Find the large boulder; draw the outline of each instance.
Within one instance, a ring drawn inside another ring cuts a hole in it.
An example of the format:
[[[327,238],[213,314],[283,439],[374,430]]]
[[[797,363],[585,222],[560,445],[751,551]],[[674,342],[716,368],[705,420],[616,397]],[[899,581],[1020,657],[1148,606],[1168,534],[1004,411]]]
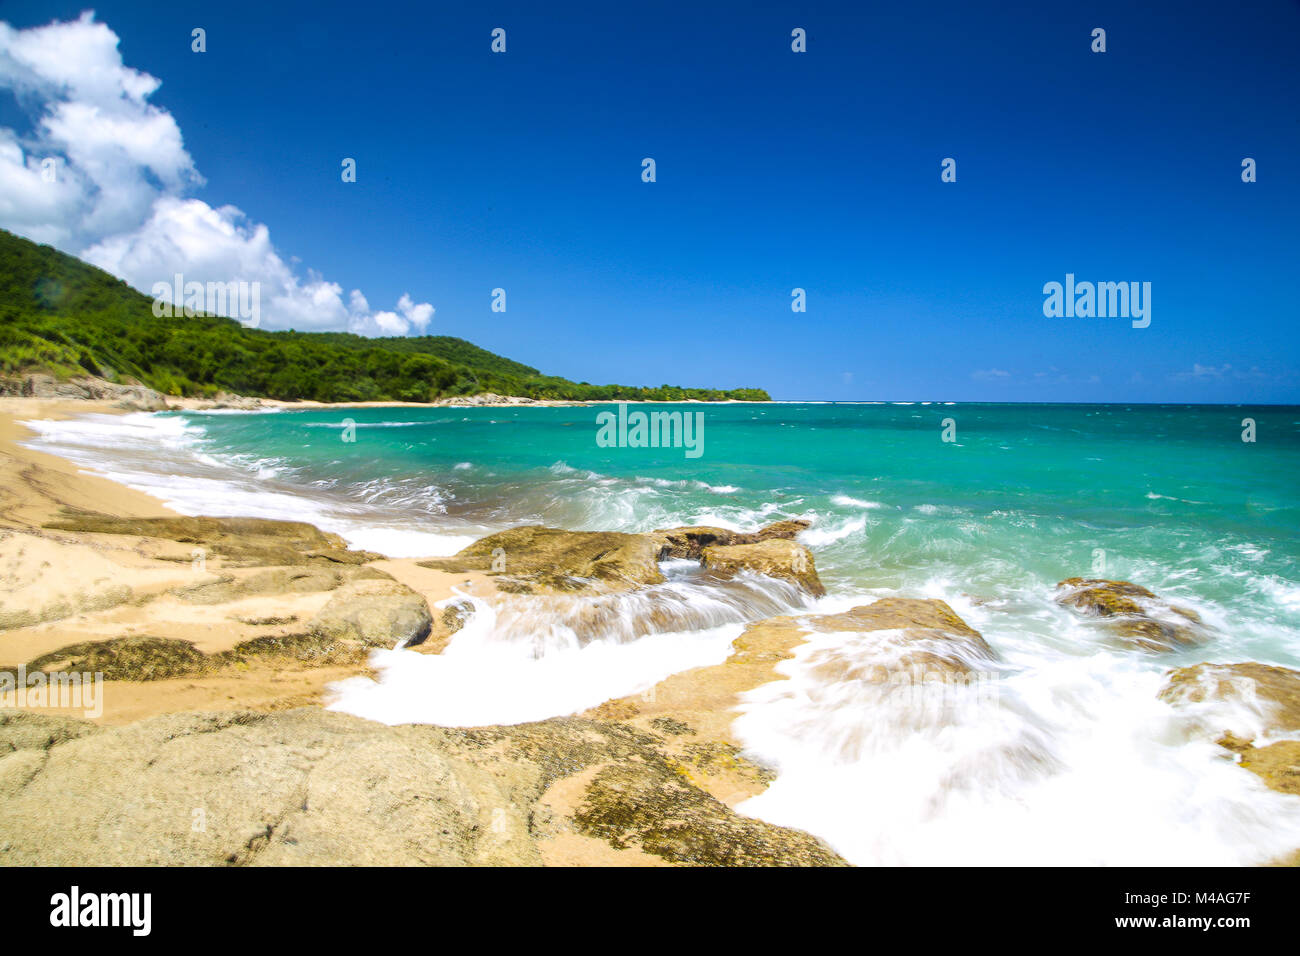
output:
[[[704,547],[701,552],[701,563],[705,569],[725,577],[747,571],[790,581],[814,596],[823,596],[826,592],[818,576],[812,554],[807,548],[789,539],[772,538],[754,543]]]
[[[1172,605],[1145,588],[1127,581],[1074,577],[1058,582],[1057,602],[1078,609],[1091,616],[1104,619],[1114,633],[1131,645],[1145,650],[1162,651],[1203,643],[1208,636],[1197,613],[1193,610]]]
[[[410,588],[390,578],[365,578],[352,581],[338,589],[310,622],[309,630],[335,641],[357,641],[366,646],[392,648],[402,645],[423,643],[432,631],[433,619],[425,598]]]

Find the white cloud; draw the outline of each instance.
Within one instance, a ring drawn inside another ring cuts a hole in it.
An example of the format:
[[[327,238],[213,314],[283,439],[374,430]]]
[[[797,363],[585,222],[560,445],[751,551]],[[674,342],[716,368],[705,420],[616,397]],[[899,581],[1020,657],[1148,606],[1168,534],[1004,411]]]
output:
[[[352,290],[345,305],[343,287],[311,271],[301,277],[274,248],[266,225],[251,222],[234,206],[213,207],[184,193],[203,183],[172,114],[148,102],[161,81],[123,64],[114,32],[87,12],[79,20],[20,30],[0,22],[0,88],[9,89],[34,120],[27,138],[0,127],[0,225],[28,238],[53,245],[106,269],[146,293],[181,272],[187,282],[259,282],[263,327],[354,331],[363,334],[401,335],[428,330],[434,307],[402,295],[395,311],[372,312],[361,290]],[[42,175],[42,160],[56,159],[56,179],[49,183]]]
[[[972,372],[971,377],[976,380],[981,381],[988,381],[1009,378],[1011,373],[1001,369],[994,368],[992,369],[983,369]]]

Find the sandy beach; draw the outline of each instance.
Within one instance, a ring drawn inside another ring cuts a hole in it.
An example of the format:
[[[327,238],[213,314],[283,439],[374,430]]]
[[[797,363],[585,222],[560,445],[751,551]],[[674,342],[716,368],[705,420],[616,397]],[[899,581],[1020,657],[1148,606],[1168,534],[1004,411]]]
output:
[[[126,414],[113,402],[0,397],[0,587],[5,595],[0,620],[8,629],[0,640],[0,669],[11,669],[70,645],[141,635],[189,641],[203,654],[218,655],[250,640],[285,635],[320,611],[330,599],[330,591],[301,590],[289,581],[283,590],[234,596],[218,603],[190,604],[174,592],[253,577],[259,569],[233,566],[219,554],[209,554],[196,563],[194,544],[160,537],[52,530],[45,526],[71,514],[91,513],[119,518],[169,518],[176,514],[154,497],[84,471],[63,459],[21,446],[32,433],[19,423],[35,419],[59,420],[86,414]],[[104,713],[93,720],[121,724],[160,713],[189,710],[278,709],[320,703],[327,683],[367,671],[364,662],[318,667],[271,661],[244,665],[207,676],[157,681],[106,681]],[[414,560],[376,560],[373,565],[409,584],[430,604],[452,597],[452,585],[467,589],[490,587],[480,576],[448,574],[418,567]]]

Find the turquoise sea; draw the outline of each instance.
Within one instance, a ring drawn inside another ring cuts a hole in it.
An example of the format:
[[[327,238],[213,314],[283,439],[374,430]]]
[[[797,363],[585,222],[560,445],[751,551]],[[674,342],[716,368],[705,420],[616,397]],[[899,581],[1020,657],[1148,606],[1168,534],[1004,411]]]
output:
[[[1263,718],[1257,702],[1177,709],[1156,699],[1168,668],[1198,662],[1258,661],[1300,669],[1300,407],[894,403],[852,404],[633,405],[631,409],[703,415],[702,455],[691,459],[679,448],[600,447],[596,416],[615,407],[411,407],[111,416],[38,423],[36,444],[159,496],[184,512],[303,518],[393,557],[451,553],[478,536],[522,523],[626,532],[701,523],[748,529],[786,517],[813,522],[799,539],[811,549],[830,595],[815,603],[773,586],[740,599],[713,594],[684,567],[668,568],[670,583],[700,615],[678,633],[642,635],[616,626],[598,640],[575,638],[560,607],[532,619],[515,607],[488,608],[442,660],[400,651],[379,652],[382,680],[340,689],[340,707],[378,719],[468,723],[540,719],[648,685],[673,670],[721,659],[745,620],[788,611],[838,610],[890,595],[943,598],[984,635],[996,652],[997,699],[932,713],[849,682],[829,683],[817,663],[833,656],[863,662],[884,651],[852,636],[814,640],[782,669],[791,678],[750,693],[735,728],[752,753],[777,769],[777,782],[741,810],[817,833],[858,863],[1249,863],[1300,846],[1300,798],[1276,794],[1228,761],[1212,740],[1226,725],[1257,733]],[[1158,655],[1117,644],[1102,627],[1052,600],[1057,581],[1079,575],[1131,580],[1201,614],[1212,637],[1204,646]],[[1254,441],[1242,441],[1246,418],[1254,422]]]

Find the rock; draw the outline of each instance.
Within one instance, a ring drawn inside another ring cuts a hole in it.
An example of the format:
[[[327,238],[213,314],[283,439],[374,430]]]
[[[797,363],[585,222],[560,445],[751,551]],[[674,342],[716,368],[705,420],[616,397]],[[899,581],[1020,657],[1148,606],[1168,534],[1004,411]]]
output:
[[[701,561],[704,568],[723,576],[732,576],[744,570],[791,581],[815,596],[823,596],[826,592],[817,574],[813,557],[807,548],[791,540],[779,538],[773,538],[754,543],[704,547],[701,553]]]
[[[810,527],[810,522],[798,519],[789,519],[775,522],[760,529],[757,533],[758,539],[765,540],[774,538],[793,539],[796,535]]]
[[[425,653],[435,654],[442,653],[453,636],[463,628],[473,615],[475,606],[468,600],[459,599],[448,604],[435,615],[431,631],[425,639],[408,643],[406,647]]]
[[[333,590],[339,586],[344,576],[334,568],[297,566],[260,569],[244,576],[223,575],[216,581],[178,589],[172,593],[188,603],[207,605],[224,603],[256,595],[295,593],[307,593]]]
[[[0,380],[0,395],[16,395],[39,398],[85,400],[116,400],[118,407],[140,411],[162,411],[170,407],[162,394],[139,383],[114,383],[101,378],[85,376],[63,380],[47,373],[33,373]]]
[[[27,663],[26,672],[68,672],[100,674],[103,680],[149,681],[214,674],[224,668],[246,664],[254,660],[278,659],[318,666],[328,664],[355,664],[364,661],[367,649],[360,644],[318,631],[307,633],[258,637],[240,643],[230,650],[206,655],[188,641],[150,636],[134,636],[76,643],[40,656]]]
[[[326,564],[360,565],[384,557],[375,553],[351,550],[340,536],[321,531],[309,523],[256,518],[172,517],[141,518],[88,514],[76,514],[45,524],[47,529],[78,532],[123,535],[165,539],[194,545],[212,554],[221,555],[231,566],[248,566]]]
[[[1203,643],[1207,636],[1196,611],[1171,605],[1145,588],[1129,582],[1074,577],[1059,582],[1057,588],[1062,591],[1056,598],[1058,603],[1077,608],[1092,616],[1105,618],[1115,633],[1133,645],[1146,650],[1165,651],[1178,647]]]
[[[433,621],[427,602],[420,594],[392,579],[364,579],[351,582],[340,588],[310,622],[309,630],[333,640],[357,641],[367,646],[390,648],[424,642],[430,633]]]
[[[115,407],[133,411],[145,411],[149,412],[164,411],[171,407],[160,393],[142,386],[135,386],[125,390]]]
[[[713,546],[726,546],[743,543],[755,543],[759,540],[756,534],[742,533],[719,527],[699,526],[657,530],[653,534],[662,538],[662,543],[659,556],[661,560],[672,559],[683,559],[700,560],[702,549]]]
[[[195,574],[188,568],[166,565],[145,569],[123,565],[112,551],[81,542],[59,540],[52,536],[0,530],[0,630],[19,628],[109,609],[128,603],[141,604],[166,591],[200,581],[212,581],[209,575]]]
[[[452,557],[419,562],[424,567],[455,572],[480,571],[498,576],[497,587],[502,590],[517,593],[543,593],[625,591],[663,582],[664,578],[658,567],[658,542],[653,536],[612,532],[567,531],[531,524],[484,537]]]
[[[676,864],[701,866],[842,866],[844,862],[817,840],[798,831],[780,830],[757,820],[735,814],[713,796],[693,786],[670,768],[660,765],[636,766],[615,763],[598,771],[573,818],[579,832],[606,840],[617,849],[632,846]]]
[[[265,407],[261,399],[254,397],[249,397],[227,392],[219,392],[214,398],[210,406],[205,406],[216,409],[251,410],[256,410]]]
[[[1300,730],[1300,671],[1252,662],[1227,665],[1199,664],[1170,671],[1159,698],[1176,705],[1233,698],[1262,704],[1266,733],[1273,735],[1292,734]],[[1287,793],[1300,794],[1300,741],[1284,740],[1261,746],[1225,730],[1216,742],[1227,750],[1239,755],[1239,766],[1258,774],[1270,788]]]
[[[662,739],[618,724],[569,718],[524,725],[456,730],[418,725],[390,727],[342,714],[306,708],[275,713],[193,713],[159,716],[125,726],[106,728],[24,712],[0,712],[0,865],[535,865],[547,863],[655,861],[691,865],[842,865],[843,861],[812,836],[739,815],[688,779],[661,749]],[[559,850],[576,845],[585,858]]]
[[[130,680],[147,681],[194,675],[210,669],[210,658],[195,648],[192,643],[174,639],[140,636],[79,643],[67,646],[34,659],[27,664],[27,672],[46,671],[61,671],[101,674],[104,680]]]
[[[1251,747],[1242,752],[1240,766],[1258,775],[1272,789],[1285,793],[1300,795],[1300,741],[1289,740],[1276,742],[1262,747]]]
[[[1252,662],[1224,665],[1202,663],[1169,671],[1165,687],[1160,692],[1160,698],[1171,703],[1199,703],[1206,700],[1219,700],[1230,696],[1263,701],[1267,710],[1268,723],[1266,729],[1271,733],[1290,733],[1300,731],[1300,671]]]
[[[907,642],[916,644],[916,649],[906,651],[896,660],[896,669],[922,668],[952,674],[970,674],[975,668],[972,664],[995,661],[996,655],[978,631],[972,628],[943,600],[934,599],[885,598],[840,614],[816,616],[807,620],[812,629],[825,632],[836,631],[866,632],[888,630],[901,630]]]
[[[484,392],[469,396],[456,396],[439,399],[432,403],[439,406],[468,407],[505,405],[528,405],[537,404],[537,400],[521,396],[504,396],[490,392]]]
[[[660,559],[674,558],[699,560],[704,547],[750,544],[773,538],[793,539],[798,533],[809,527],[810,522],[799,520],[782,520],[769,525],[756,532],[739,532],[724,528],[708,526],[684,527],[656,530],[653,534],[663,540],[660,552]]]

